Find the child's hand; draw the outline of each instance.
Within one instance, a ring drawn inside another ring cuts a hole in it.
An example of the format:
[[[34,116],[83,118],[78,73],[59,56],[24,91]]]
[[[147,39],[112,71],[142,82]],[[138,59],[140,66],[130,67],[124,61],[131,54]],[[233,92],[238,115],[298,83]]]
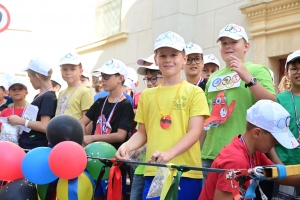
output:
[[[161,164],[169,162],[172,158],[171,154],[167,152],[156,151],[156,152],[152,154],[151,158],[152,159],[147,162],[159,163],[163,163]]]
[[[238,73],[238,74],[243,81],[247,83],[251,81],[252,76],[248,71],[247,69],[243,64],[240,59],[232,55],[229,56],[233,59],[230,62],[230,66],[231,70],[232,70]]]
[[[8,121],[11,125],[24,125],[24,123],[22,124],[22,118],[20,118],[20,117],[16,115],[12,115],[8,117],[7,118]]]
[[[128,148],[126,147],[126,143],[125,143],[121,145],[117,151],[115,155],[117,159],[122,160],[130,160],[130,158],[128,152]]]
[[[85,135],[84,137],[83,146],[85,146],[93,142],[93,135]]]

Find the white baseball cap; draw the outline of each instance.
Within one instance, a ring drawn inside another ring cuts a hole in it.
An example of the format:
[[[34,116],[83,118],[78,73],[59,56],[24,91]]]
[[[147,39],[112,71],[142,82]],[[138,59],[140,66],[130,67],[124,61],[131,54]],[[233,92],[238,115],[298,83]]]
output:
[[[0,77],[0,86],[1,86],[5,89],[3,90],[8,90],[9,86],[9,84],[7,80],[2,77]]]
[[[43,75],[46,76],[51,76],[51,74],[49,75],[49,70],[50,72],[51,68],[50,64],[49,64],[45,61],[39,58],[35,58],[31,60],[28,65],[23,71],[26,71],[30,69],[31,70],[35,72]]]
[[[128,79],[132,80],[135,85],[138,81],[138,78],[137,73],[135,69],[131,67],[127,67],[128,75],[127,74],[127,79]]]
[[[167,32],[162,34],[158,36],[158,37],[155,41],[154,47],[154,51],[158,49],[159,48],[164,47],[168,47],[173,48],[179,51],[180,51],[184,50],[185,46],[185,42],[183,38],[179,35],[178,34],[171,31],[169,31]]]
[[[231,38],[235,40],[239,40],[243,38],[248,42],[248,38],[244,28],[241,26],[231,23],[222,28],[219,34],[219,36],[216,42],[218,42],[219,41],[221,37],[227,37]]]
[[[27,87],[24,81],[16,77],[12,78],[9,82],[9,88],[8,86],[9,90],[13,85],[19,84],[22,85],[27,91]]]
[[[132,92],[135,93],[136,89],[136,88],[132,80],[127,78],[126,80],[125,78],[124,86],[126,86],[130,88],[131,88]]]
[[[90,83],[92,81],[92,77],[90,72],[86,70],[83,70],[82,75],[83,76],[89,79]]]
[[[220,64],[218,60],[213,54],[208,54],[210,55],[204,55],[203,60],[204,58],[204,65],[210,63],[216,64],[220,69]]]
[[[64,83],[65,83],[63,79],[62,78],[61,74],[60,74],[56,73],[58,74],[54,74],[51,76],[51,80],[56,82],[57,83],[58,83],[62,88]]]
[[[112,59],[106,62],[106,63],[102,65],[102,67],[94,71],[96,72],[100,72],[106,74],[114,74],[119,73],[119,74],[124,76],[124,79],[127,79],[128,72],[127,67],[123,62],[116,59]]]
[[[298,142],[292,133],[289,128],[290,122],[290,114],[279,104],[270,100],[260,100],[247,110],[247,114],[246,118],[248,122],[267,131],[271,133],[278,142],[284,147],[290,149],[296,148],[299,144]]]
[[[60,60],[60,64],[59,64],[60,66],[65,64],[78,65],[81,63],[80,59],[78,54],[74,52],[72,52],[65,54]]]
[[[287,64],[292,61],[298,58],[300,58],[300,50],[298,50],[294,52],[288,56],[286,62],[285,67],[287,71],[288,64],[287,66]]]
[[[155,63],[154,58],[154,54],[151,55],[147,58],[141,58],[137,60],[137,64],[143,66],[145,66],[146,63],[151,63],[151,64]]]
[[[185,49],[186,55],[192,54],[195,53],[203,54],[203,50],[202,49],[199,45],[195,44],[194,44],[191,42],[190,42],[186,44]]]
[[[160,70],[159,67],[154,64],[151,64],[153,65],[140,67],[137,69],[137,73],[140,75],[146,75],[146,69],[155,70],[159,71]]]

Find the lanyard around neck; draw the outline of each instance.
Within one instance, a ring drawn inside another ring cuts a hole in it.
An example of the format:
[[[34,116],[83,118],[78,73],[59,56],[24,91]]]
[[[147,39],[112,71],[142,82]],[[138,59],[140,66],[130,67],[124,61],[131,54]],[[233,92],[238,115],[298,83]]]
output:
[[[76,90],[80,85],[80,83],[78,83],[78,84],[74,89],[66,101],[64,108],[62,110],[62,105],[67,92],[67,90],[65,91],[60,100],[59,110],[59,114],[64,114],[65,110],[67,109],[68,103],[72,96]]]
[[[252,156],[248,155],[249,156],[249,160],[250,168],[254,168],[256,166],[255,161],[253,164],[252,161],[251,157]],[[246,148],[249,154],[249,150],[242,136],[241,135],[240,139],[243,144]]]
[[[37,95],[34,99],[34,100],[41,96],[51,89],[53,87],[51,86],[47,88]]]
[[[196,86],[200,86],[198,85],[203,81],[202,77],[200,77],[196,85]]]
[[[20,117],[23,118],[23,116],[27,108],[27,103],[26,106],[24,108]],[[13,104],[12,109],[12,115],[15,115],[15,107]]]
[[[110,122],[114,113],[116,106],[122,98],[124,96],[123,91],[121,95],[114,105],[112,109],[106,122],[106,125],[110,124]],[[104,108],[108,98],[108,96],[107,96],[102,106],[100,118],[102,118]],[[101,120],[101,127],[102,127],[103,127],[103,120]],[[101,128],[101,135],[102,133],[102,128]]]
[[[298,115],[298,113],[294,98],[294,94],[293,94],[291,89],[290,88],[290,93],[292,101],[294,108],[296,120],[296,122],[298,129],[298,136],[299,138],[300,130],[300,121]]]

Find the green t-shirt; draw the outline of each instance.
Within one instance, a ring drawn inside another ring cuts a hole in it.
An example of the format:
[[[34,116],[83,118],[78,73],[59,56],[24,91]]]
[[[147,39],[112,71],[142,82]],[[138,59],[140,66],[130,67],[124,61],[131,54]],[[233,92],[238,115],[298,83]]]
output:
[[[134,174],[139,175],[144,175],[146,166],[144,165],[139,165],[135,170]],[[146,158],[146,153],[144,153],[140,155],[140,158],[142,158],[142,162],[145,162]]]
[[[246,124],[246,112],[256,101],[249,88],[245,88],[245,82],[241,80],[235,71],[231,71],[229,67],[225,67],[220,70],[213,73],[210,77],[206,85],[206,89],[205,91],[211,114],[211,116],[204,122],[204,126],[209,127],[202,149],[202,159],[215,159],[223,147],[231,142],[231,141],[235,136],[244,132]],[[254,64],[250,62],[246,62],[244,65],[252,76],[257,78],[258,82],[275,96],[275,93],[271,77],[269,70],[265,66]],[[209,92],[211,87],[218,91]],[[240,80],[240,86],[236,85]]]
[[[299,138],[298,128],[296,123],[296,119],[294,107],[293,103],[291,98],[290,91],[286,91],[277,95],[277,102],[283,106],[289,113],[291,116],[290,121],[290,125],[289,127],[295,138]],[[300,164],[300,150],[299,148],[291,149],[287,149],[285,148],[281,145],[276,145],[275,148],[276,151],[278,156],[283,163],[285,165],[289,165]],[[297,108],[298,114],[299,116],[300,112],[300,96],[298,96],[294,95],[294,100]]]
[[[139,175],[144,175],[146,166],[144,165],[140,165],[135,169],[134,174]],[[146,160],[146,153],[144,153],[140,155],[140,158],[142,158],[142,162],[145,162]],[[137,131],[138,129],[138,124],[137,122],[136,129]]]

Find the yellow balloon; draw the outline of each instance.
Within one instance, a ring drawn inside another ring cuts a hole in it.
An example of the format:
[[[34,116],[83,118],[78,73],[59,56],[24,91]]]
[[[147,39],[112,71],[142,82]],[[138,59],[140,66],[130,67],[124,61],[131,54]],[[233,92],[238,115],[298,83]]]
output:
[[[94,182],[91,176],[86,172],[81,173],[77,178],[68,180],[64,179],[59,179],[57,186],[57,200],[74,200],[72,199],[81,200],[89,200],[93,199],[94,192],[95,186]]]

